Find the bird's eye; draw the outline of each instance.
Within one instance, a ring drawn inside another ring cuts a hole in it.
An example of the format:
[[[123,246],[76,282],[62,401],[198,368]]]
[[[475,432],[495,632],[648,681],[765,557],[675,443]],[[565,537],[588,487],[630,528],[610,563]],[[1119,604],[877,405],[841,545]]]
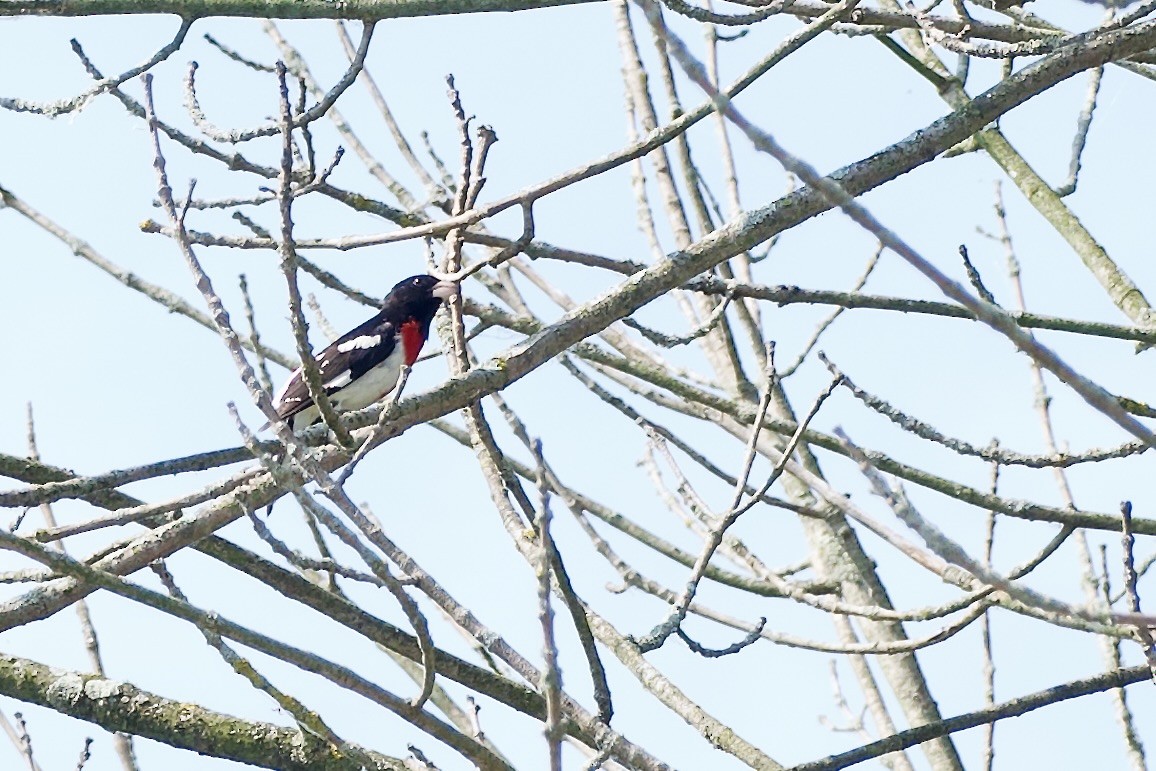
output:
[[[418,286],[422,283],[421,282],[420,278],[416,278],[412,281],[413,285]]]

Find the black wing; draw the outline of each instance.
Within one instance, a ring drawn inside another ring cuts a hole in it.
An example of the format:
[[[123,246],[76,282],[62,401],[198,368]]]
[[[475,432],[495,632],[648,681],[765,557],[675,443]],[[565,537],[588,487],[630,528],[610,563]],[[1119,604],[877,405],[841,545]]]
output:
[[[396,347],[396,326],[391,322],[383,319],[379,314],[341,336],[315,356],[326,393],[332,395],[363,375],[369,370],[389,357]],[[278,413],[284,420],[313,405],[302,371],[299,367],[291,375],[274,400]]]

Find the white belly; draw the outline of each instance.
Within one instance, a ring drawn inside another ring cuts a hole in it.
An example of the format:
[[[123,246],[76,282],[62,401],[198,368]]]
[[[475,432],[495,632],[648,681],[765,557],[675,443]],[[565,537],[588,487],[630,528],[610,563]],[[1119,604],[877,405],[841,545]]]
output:
[[[367,407],[380,399],[394,389],[400,374],[400,357],[394,356],[387,359],[367,372],[358,379],[331,397],[331,401],[339,411],[354,411]]]
[[[330,400],[337,412],[346,412],[360,410],[376,402],[392,391],[396,384],[400,374],[401,357],[394,356],[369,370],[361,377],[335,394],[330,396]],[[320,411],[314,404],[294,415],[293,426],[294,430],[300,430],[314,423],[320,415]]]

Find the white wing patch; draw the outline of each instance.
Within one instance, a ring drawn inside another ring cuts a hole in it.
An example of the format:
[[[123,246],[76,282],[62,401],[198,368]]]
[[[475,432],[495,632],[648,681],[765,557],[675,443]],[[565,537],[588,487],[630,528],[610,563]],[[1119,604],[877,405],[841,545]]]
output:
[[[338,352],[345,353],[357,349],[370,349],[381,344],[381,335],[362,335],[339,345],[337,348]]]
[[[341,388],[349,384],[352,380],[352,376],[350,370],[345,370],[331,380],[324,382],[323,386],[327,389],[332,389]]]
[[[300,368],[296,368],[290,375],[282,385],[274,397],[273,401],[274,405],[281,405],[285,400],[286,394],[293,383],[301,374]]]

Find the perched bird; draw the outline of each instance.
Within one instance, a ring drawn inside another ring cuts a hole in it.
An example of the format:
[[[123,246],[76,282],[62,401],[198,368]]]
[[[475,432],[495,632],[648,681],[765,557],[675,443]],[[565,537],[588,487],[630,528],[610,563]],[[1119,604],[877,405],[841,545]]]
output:
[[[336,412],[353,411],[369,406],[391,392],[397,384],[402,365],[413,365],[428,336],[431,322],[441,303],[457,294],[457,284],[427,275],[416,275],[397,283],[386,297],[378,314],[346,333],[315,355],[324,388]],[[273,400],[279,415],[289,422],[293,431],[299,431],[321,421],[320,411],[311,398],[302,370],[297,368]]]

